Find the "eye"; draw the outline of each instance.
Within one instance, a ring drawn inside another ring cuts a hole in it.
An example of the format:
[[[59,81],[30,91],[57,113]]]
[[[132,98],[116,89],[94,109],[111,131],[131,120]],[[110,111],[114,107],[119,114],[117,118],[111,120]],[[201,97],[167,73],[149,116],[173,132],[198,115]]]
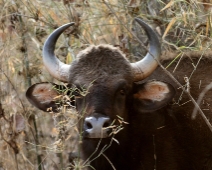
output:
[[[122,89],[119,91],[121,95],[125,95],[126,93],[124,89]]]
[[[75,96],[73,97],[81,97],[81,92],[79,90],[75,90],[72,94]]]

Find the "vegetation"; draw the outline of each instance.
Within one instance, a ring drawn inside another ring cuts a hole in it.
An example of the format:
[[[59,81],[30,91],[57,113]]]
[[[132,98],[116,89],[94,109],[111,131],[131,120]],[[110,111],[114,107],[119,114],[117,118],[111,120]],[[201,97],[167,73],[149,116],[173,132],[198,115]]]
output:
[[[48,73],[45,69],[42,63],[42,47],[46,38],[53,30],[59,26],[69,22],[75,22],[75,26],[69,29],[61,36],[57,45],[56,53],[61,60],[68,63],[75,59],[77,53],[82,49],[92,44],[108,43],[120,47],[130,60],[134,61],[141,57],[146,53],[145,48],[141,48],[143,45],[139,43],[133,35],[137,35],[142,41],[144,45],[147,45],[147,40],[141,29],[133,22],[133,18],[140,17],[152,26],[157,32],[162,44],[163,57],[172,57],[173,59],[185,55],[211,55],[212,19],[212,2],[208,0],[126,0],[36,0],[0,0],[1,11],[0,16],[0,127],[0,169],[9,170],[13,169],[18,170],[25,169],[29,170],[33,169],[46,170],[68,169],[68,154],[77,151],[78,139],[77,135],[78,133],[76,126],[77,115],[74,108],[70,110],[62,109],[61,113],[55,114],[51,113],[47,114],[37,110],[29,104],[25,97],[25,92],[28,87],[35,83],[42,82],[57,82]],[[80,165],[75,164],[72,168],[81,169]],[[63,96],[59,96],[64,100]]]

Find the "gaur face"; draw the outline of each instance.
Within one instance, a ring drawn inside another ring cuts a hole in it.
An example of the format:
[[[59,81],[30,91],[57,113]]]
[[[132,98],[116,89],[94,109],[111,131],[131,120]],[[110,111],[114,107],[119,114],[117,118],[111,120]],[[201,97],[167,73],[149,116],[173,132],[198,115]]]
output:
[[[70,70],[69,83],[73,87],[75,87],[79,90],[75,92],[75,102],[76,108],[81,115],[85,117],[83,125],[82,125],[85,132],[85,136],[93,138],[108,137],[109,132],[111,132],[111,129],[107,129],[102,132],[101,131],[97,132],[97,129],[102,129],[102,127],[108,127],[112,123],[114,119],[117,119],[117,115],[121,117],[126,120],[127,118],[127,112],[126,105],[127,97],[132,89],[133,79],[131,67],[129,62],[125,59],[124,55],[118,49],[108,45],[101,45],[99,46],[93,46],[83,51],[77,56],[77,60],[74,61]],[[95,126],[96,123],[99,126]]]
[[[111,132],[110,124],[118,117],[128,122],[129,114],[129,110],[135,107],[143,111],[154,110],[163,106],[170,100],[174,93],[172,87],[166,83],[154,81],[138,85],[134,82],[141,80],[148,76],[157,66],[157,62],[155,59],[159,58],[160,54],[160,45],[156,35],[152,29],[142,21],[139,19],[135,19],[145,30],[150,40],[150,52],[144,58],[144,59],[135,63],[131,63],[126,59],[124,54],[117,48],[110,45],[105,45],[91,46],[82,51],[78,54],[76,59],[71,65],[67,65],[59,61],[54,54],[54,49],[56,41],[59,36],[68,26],[73,25],[73,23],[62,26],[53,32],[49,37],[44,45],[43,56],[44,63],[46,67],[53,76],[59,80],[67,82],[69,88],[76,89],[74,92],[74,104],[82,119],[80,119],[79,128],[83,129],[84,138],[107,138]],[[40,83],[29,88],[27,92],[27,97],[31,103],[42,110],[46,111],[48,107],[56,108],[53,98],[58,95],[58,92],[50,87],[58,85],[53,85],[50,83]],[[133,105],[134,100],[138,106]]]

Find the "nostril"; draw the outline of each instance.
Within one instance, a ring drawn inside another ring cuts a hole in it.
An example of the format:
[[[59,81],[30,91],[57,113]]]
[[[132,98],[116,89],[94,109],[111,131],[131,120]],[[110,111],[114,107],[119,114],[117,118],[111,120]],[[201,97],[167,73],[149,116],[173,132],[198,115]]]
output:
[[[94,133],[95,130],[95,132],[98,131],[100,132],[102,129],[103,128],[108,128],[110,126],[110,122],[111,123],[109,118],[107,117],[97,117],[99,118],[92,117],[89,117],[85,118],[84,126],[85,130],[89,130],[91,132],[89,133]]]
[[[91,117],[86,117],[84,121],[84,126],[83,128],[84,132],[83,136],[86,138],[105,138],[109,137],[110,132],[111,134],[111,130],[110,128],[111,122],[109,117],[105,117],[101,116],[97,117],[89,116]]]
[[[92,129],[93,127],[91,123],[90,122],[86,122],[86,126],[88,129]]]

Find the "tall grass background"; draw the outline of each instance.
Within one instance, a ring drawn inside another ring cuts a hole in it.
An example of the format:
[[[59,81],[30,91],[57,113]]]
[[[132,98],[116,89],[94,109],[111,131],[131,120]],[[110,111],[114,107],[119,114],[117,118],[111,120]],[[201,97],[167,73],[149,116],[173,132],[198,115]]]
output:
[[[25,94],[28,87],[35,83],[42,82],[58,82],[51,77],[45,69],[42,63],[42,47],[45,40],[50,33],[56,28],[69,22],[75,22],[75,26],[68,29],[60,38],[57,44],[55,53],[64,63],[71,63],[75,58],[78,52],[91,44],[111,44],[120,48],[132,62],[144,56],[146,52],[131,34],[132,32],[138,36],[146,46],[147,44],[147,39],[142,30],[132,21],[136,17],[140,17],[152,27],[157,33],[160,39],[162,46],[163,57],[170,57],[175,58],[185,54],[201,55],[203,53],[211,54],[212,18],[211,14],[212,4],[211,0],[142,0],[43,0],[1,0],[0,5],[1,9],[0,14],[0,170],[31,170],[35,169],[44,170],[73,169],[84,169],[76,160],[72,165],[68,165],[68,154],[77,152],[77,147],[79,143],[78,132],[76,126],[77,114],[74,109],[68,110],[63,110],[60,114],[46,113],[40,111],[33,107],[26,101]]]

